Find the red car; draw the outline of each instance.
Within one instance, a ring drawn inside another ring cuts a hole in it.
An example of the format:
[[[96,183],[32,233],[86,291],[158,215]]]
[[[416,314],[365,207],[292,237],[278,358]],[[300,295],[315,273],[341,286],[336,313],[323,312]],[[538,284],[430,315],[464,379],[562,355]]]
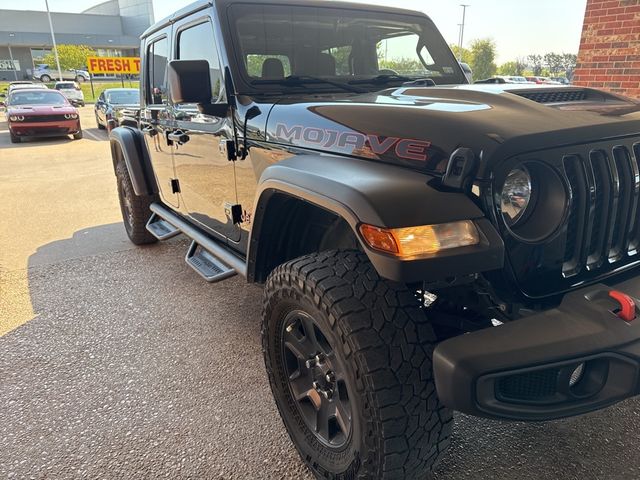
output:
[[[10,93],[6,103],[7,110],[6,112],[11,142],[18,143],[25,137],[47,137],[73,135],[73,139],[82,139],[82,132],[78,110],[70,104],[68,100],[59,91],[39,89],[19,89]]]

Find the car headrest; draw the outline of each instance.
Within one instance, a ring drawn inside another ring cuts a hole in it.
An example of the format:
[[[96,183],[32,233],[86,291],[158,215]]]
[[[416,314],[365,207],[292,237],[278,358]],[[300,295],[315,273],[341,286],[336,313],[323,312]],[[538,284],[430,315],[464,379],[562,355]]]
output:
[[[277,79],[284,78],[284,68],[282,63],[279,59],[275,58],[267,58],[263,63],[261,77],[264,79]]]

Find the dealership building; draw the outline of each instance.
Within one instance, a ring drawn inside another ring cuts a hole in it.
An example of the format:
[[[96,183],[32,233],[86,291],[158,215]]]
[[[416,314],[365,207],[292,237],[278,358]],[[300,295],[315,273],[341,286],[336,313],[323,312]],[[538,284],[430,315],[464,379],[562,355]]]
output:
[[[98,56],[139,56],[139,37],[154,21],[152,0],[110,0],[88,9],[81,13],[68,13],[50,12],[57,44],[65,44],[86,45],[96,50]],[[42,62],[43,57],[53,49],[47,12],[4,9],[0,8],[0,80],[9,80],[29,78],[36,65]],[[16,73],[11,65],[15,66]]]
[[[574,77],[574,84],[596,88],[601,88],[640,99],[640,0],[588,0],[587,5],[576,71]]]

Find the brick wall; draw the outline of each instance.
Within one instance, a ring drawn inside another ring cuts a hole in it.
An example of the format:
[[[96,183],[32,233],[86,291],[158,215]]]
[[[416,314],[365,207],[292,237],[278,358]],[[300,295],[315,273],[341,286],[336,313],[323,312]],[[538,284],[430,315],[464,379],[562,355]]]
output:
[[[640,98],[640,0],[588,0],[578,58],[578,63],[573,80],[576,85],[600,88],[630,96]]]

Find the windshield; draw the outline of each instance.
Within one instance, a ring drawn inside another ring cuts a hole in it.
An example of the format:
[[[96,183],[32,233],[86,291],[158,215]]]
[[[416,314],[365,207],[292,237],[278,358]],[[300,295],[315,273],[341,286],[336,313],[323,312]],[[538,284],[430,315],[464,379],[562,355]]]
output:
[[[354,82],[373,91],[380,89],[381,80],[386,84],[400,84],[409,80],[430,78],[437,84],[456,84],[467,83],[459,65],[442,37],[428,18],[362,10],[351,10],[326,7],[285,6],[261,4],[239,4],[231,7],[239,64],[244,67],[241,72],[246,83],[260,89],[283,89],[277,83],[288,76],[324,78],[345,83]],[[305,85],[303,89],[336,89],[328,83]],[[372,81],[369,88],[366,83],[368,79]]]
[[[111,91],[106,94],[106,99],[108,103],[115,104],[139,104],[139,90],[120,90],[118,91]]]
[[[57,90],[66,89],[75,89],[75,87],[74,83],[70,82],[68,83],[58,83],[55,85],[55,89]]]
[[[8,103],[12,106],[21,105],[65,105],[68,103],[65,97],[58,92],[49,90],[43,91],[15,91],[11,93]]]

